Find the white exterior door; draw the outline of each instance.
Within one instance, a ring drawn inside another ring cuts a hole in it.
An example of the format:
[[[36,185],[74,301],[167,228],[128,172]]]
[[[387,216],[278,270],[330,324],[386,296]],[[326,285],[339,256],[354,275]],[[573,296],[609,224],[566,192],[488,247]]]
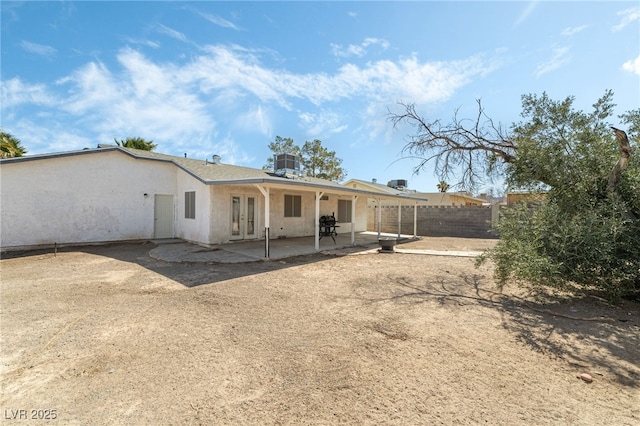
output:
[[[163,195],[155,194],[154,215],[154,238],[160,239],[163,238],[174,238],[174,230],[173,226],[174,220],[174,210],[173,195]]]
[[[231,200],[231,240],[252,239],[257,238],[257,232],[256,228],[257,222],[257,200],[255,196],[241,195],[232,195]]]

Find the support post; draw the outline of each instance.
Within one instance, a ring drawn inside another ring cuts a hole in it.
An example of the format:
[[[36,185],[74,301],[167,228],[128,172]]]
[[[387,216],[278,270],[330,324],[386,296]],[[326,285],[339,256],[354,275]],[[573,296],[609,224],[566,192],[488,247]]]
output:
[[[324,193],[316,190],[315,211],[315,250],[318,251],[320,250],[319,240],[320,228],[319,220],[320,216],[320,200]]]
[[[355,247],[355,223],[356,207],[356,203],[358,198],[357,194],[352,197],[351,219],[351,245]]]
[[[264,187],[260,185],[256,185],[256,186],[262,194],[264,198],[264,215],[265,237],[265,258],[269,258],[270,254],[269,250],[270,250],[269,244],[270,236],[270,195],[269,188]]]
[[[377,218],[378,240],[379,238],[380,240],[381,232],[381,212],[382,208],[381,201],[380,199],[376,199],[378,207]]]
[[[398,237],[397,235],[398,241],[399,241],[401,237],[401,214],[402,208],[401,210],[402,205],[402,201],[399,201],[398,204],[397,224],[398,228]]]
[[[413,218],[414,230],[413,235],[414,239],[417,238],[417,212],[418,202],[415,202],[414,205],[414,220]]]

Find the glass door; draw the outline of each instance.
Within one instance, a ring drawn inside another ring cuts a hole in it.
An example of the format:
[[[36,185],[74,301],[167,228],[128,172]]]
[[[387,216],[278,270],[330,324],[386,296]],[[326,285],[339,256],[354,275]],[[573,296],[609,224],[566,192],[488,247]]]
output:
[[[256,209],[257,205],[256,201],[256,197],[245,195],[232,195],[231,200],[231,234],[230,239],[235,240],[250,239],[257,238],[256,223],[257,213]]]

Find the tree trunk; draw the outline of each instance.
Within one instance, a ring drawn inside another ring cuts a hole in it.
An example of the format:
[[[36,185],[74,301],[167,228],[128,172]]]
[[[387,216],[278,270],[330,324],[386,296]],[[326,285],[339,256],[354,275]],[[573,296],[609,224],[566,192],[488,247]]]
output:
[[[612,170],[608,183],[608,190],[611,194],[617,192],[617,187],[622,173],[627,166],[629,161],[631,149],[627,134],[623,131],[613,127],[611,127],[614,131],[618,141],[620,157]]]

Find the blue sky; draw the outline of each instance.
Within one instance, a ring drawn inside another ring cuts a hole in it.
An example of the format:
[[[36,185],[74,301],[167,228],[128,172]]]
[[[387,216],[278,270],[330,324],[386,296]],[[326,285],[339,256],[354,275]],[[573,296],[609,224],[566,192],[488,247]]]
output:
[[[522,94],[547,92],[555,100],[574,95],[576,107],[587,110],[608,89],[615,91],[616,115],[640,107],[640,7],[637,1],[577,2],[534,1],[464,2],[124,2],[42,2],[1,1],[1,71],[2,89],[1,126],[19,139],[31,154],[81,149],[127,137],[142,137],[158,144],[157,152],[203,159],[219,154],[226,163],[261,168],[271,154],[267,146],[277,136],[290,137],[299,145],[318,138],[342,160],[348,178],[371,180],[408,179],[410,189],[434,193],[438,179],[429,168],[414,175],[415,160],[402,158],[401,152],[411,128],[394,128],[387,118],[389,111],[401,112],[397,102],[414,103],[425,119],[449,121],[457,109],[459,116],[475,118],[478,98],[489,116],[507,126],[520,119]]]

